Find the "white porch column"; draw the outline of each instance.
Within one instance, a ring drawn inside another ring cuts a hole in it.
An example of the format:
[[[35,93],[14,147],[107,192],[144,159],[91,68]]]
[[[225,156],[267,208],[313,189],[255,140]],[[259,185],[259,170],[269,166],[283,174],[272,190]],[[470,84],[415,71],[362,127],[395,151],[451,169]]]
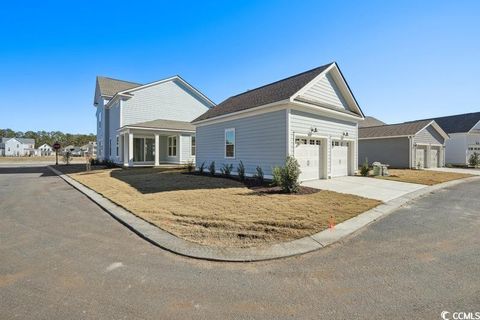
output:
[[[429,168],[431,167],[431,145],[428,145],[427,147],[426,162],[426,166],[424,167]]]
[[[129,166],[133,166],[133,133],[128,132],[128,164]]]
[[[124,134],[123,135],[123,165],[124,167],[128,167],[129,163],[128,158],[129,147],[128,142],[128,133]]]
[[[155,134],[155,161],[154,165],[157,166],[159,166],[159,138],[159,134]]]
[[[123,163],[124,153],[123,154],[124,145],[124,141],[123,143],[124,137],[121,133],[118,137],[118,155],[117,153],[118,158],[117,162]]]

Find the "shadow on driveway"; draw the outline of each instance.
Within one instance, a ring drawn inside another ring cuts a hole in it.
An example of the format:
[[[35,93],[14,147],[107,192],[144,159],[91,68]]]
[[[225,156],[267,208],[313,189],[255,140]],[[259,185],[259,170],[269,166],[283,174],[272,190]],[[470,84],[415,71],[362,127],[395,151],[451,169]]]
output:
[[[0,175],[5,174],[39,174],[40,177],[55,176],[55,174],[45,166],[28,166],[23,167],[19,166],[17,167],[0,167]]]

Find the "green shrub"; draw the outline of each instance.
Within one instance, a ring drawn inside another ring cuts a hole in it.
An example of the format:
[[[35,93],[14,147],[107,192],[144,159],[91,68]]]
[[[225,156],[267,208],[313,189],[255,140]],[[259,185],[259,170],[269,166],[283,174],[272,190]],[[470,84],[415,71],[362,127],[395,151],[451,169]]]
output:
[[[230,177],[233,169],[233,164],[223,164],[223,166],[220,170],[223,176],[228,177]]]
[[[360,172],[361,175],[367,177],[369,174],[370,168],[368,163],[368,159],[366,158],[365,157],[365,161],[361,167]]]
[[[215,168],[215,161],[212,161],[209,167],[209,171],[212,176],[214,176],[216,171]]]
[[[200,174],[203,174],[205,169],[205,160],[200,166],[198,171],[199,171]]]
[[[272,169],[272,185],[275,186],[281,186],[282,184],[282,168],[278,166],[277,166]]]
[[[256,169],[256,173],[254,174],[254,178],[257,183],[257,184],[262,185],[264,182],[264,176],[263,169],[259,166],[257,166]]]
[[[281,186],[283,190],[288,193],[292,193],[298,192],[300,186],[298,180],[299,176],[301,172],[299,162],[292,156],[288,156],[286,159],[286,164],[281,170]]]
[[[245,181],[245,168],[242,161],[240,161],[238,166],[237,169],[238,177],[241,182]]]
[[[193,161],[191,160],[186,163],[185,163],[184,167],[188,172],[189,173],[193,172],[195,168],[195,165]]]
[[[475,168],[479,166],[480,164],[480,155],[476,152],[475,152],[470,156],[469,161],[469,165]]]

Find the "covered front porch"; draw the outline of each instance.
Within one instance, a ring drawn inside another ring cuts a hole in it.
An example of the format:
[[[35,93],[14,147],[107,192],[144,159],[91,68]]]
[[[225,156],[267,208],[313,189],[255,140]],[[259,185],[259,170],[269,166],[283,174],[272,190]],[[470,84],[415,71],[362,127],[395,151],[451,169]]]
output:
[[[191,161],[195,161],[195,130],[194,126],[187,122],[174,121],[168,120],[156,120],[147,122],[124,126],[118,130],[116,157],[115,162],[125,167],[152,166],[159,166],[162,164],[182,164]]]

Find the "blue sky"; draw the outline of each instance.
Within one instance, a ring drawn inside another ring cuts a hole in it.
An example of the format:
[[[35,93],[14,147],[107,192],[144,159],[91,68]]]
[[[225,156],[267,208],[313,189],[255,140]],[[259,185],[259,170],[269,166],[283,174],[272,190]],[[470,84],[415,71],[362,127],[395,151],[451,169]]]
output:
[[[220,1],[216,2],[158,1],[57,1],[10,1],[2,5],[2,16],[0,20],[0,128],[11,128],[15,130],[60,130],[73,133],[95,132],[95,110],[92,104],[96,74],[138,82],[149,82],[178,74],[218,103],[229,96],[312,68],[333,61],[337,61],[364,112],[390,123],[435,116],[480,111],[478,95],[480,85],[480,1]]]

